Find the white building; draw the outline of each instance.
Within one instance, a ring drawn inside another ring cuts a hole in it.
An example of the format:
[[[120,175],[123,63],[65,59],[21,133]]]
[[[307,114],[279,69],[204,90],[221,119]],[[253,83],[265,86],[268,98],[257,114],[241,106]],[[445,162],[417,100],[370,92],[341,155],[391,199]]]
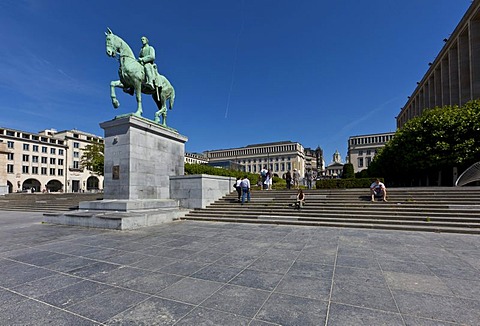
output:
[[[379,149],[385,146],[385,144],[393,138],[395,134],[394,132],[390,132],[386,133],[383,133],[366,135],[362,135],[349,137],[348,144],[348,162],[352,164],[354,168],[354,172],[356,173],[363,170],[368,168],[374,157]]]
[[[191,153],[185,152],[185,155],[184,162],[190,164],[207,164],[209,159],[202,154],[195,153]]]
[[[336,151],[333,155],[333,161],[326,167],[325,172],[325,177],[332,178],[338,178],[342,176],[344,164],[341,161],[341,156],[337,149]]]
[[[59,132],[55,130],[46,130],[36,133],[0,127],[0,141],[6,144],[6,175],[8,192],[33,191],[49,191],[53,192],[60,191],[68,192],[77,191],[97,191],[103,189],[103,177],[95,174],[87,170],[80,165],[80,160],[85,146],[94,142],[103,143],[103,138],[76,130]]]
[[[299,142],[283,141],[279,142],[249,145],[245,147],[205,151],[204,154],[208,159],[210,165],[225,166],[229,166],[229,162],[233,162],[242,165],[246,172],[255,173],[260,173],[263,167],[272,171],[275,176],[282,177],[288,171],[299,170],[302,177],[305,172],[305,152],[303,147]]]

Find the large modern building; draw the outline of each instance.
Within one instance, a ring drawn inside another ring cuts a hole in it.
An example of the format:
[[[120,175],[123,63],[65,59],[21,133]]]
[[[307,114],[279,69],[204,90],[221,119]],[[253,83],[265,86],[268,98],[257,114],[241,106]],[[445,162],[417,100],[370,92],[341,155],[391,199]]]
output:
[[[33,191],[48,191],[55,192],[60,191],[69,192],[98,191],[103,189],[103,177],[88,170],[80,164],[85,145],[96,143],[103,143],[103,138],[76,130],[58,132],[52,129],[34,133],[7,128],[0,128],[0,141],[6,144],[6,175],[8,192]]]
[[[279,142],[249,145],[245,147],[205,151],[204,154],[211,165],[223,166],[232,162],[242,165],[246,172],[255,173],[259,173],[264,168],[270,169],[273,173],[279,177],[283,177],[286,172],[295,169],[299,171],[301,176],[303,176],[307,167],[316,170],[317,166],[315,157],[311,157],[316,152],[311,150],[307,150],[308,156],[306,161],[306,150],[299,142],[284,141]]]
[[[480,99],[480,0],[474,0],[465,14],[450,36],[444,39],[445,44],[433,62],[428,63],[429,67],[426,73],[413,92],[397,117],[397,128],[402,127],[408,120],[420,115],[425,109],[430,108],[454,105],[462,105],[471,100]]]
[[[351,136],[348,140],[348,162],[352,164],[354,168],[354,172],[356,173],[363,170],[368,168],[371,162],[379,149],[385,146],[385,144],[393,138],[395,134],[394,132],[387,132],[389,133],[384,133],[365,135]]]

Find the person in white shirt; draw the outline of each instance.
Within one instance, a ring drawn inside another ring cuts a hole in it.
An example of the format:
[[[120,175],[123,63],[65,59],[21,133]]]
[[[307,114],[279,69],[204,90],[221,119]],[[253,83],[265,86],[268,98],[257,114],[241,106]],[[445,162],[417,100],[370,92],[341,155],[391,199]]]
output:
[[[243,205],[245,200],[245,196],[247,196],[247,201],[250,202],[250,182],[247,176],[245,176],[242,180],[240,184],[242,189],[242,205]]]
[[[383,201],[387,201],[386,197],[387,195],[387,193],[385,185],[378,179],[376,179],[375,182],[372,183],[370,187],[371,197],[371,201],[375,201],[375,196],[383,195],[382,196]]]

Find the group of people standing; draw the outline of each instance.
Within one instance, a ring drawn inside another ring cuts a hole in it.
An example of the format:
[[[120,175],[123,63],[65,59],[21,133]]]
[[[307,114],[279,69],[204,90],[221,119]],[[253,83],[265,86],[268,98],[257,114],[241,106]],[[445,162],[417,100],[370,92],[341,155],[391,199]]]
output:
[[[293,170],[293,175],[289,172],[291,171],[287,171],[285,175],[286,185],[287,189],[291,189],[292,186],[292,184],[295,189],[299,189],[300,183],[300,174],[298,170],[296,169]]]
[[[238,177],[234,185],[238,195],[238,202],[241,202],[243,206],[245,201],[245,197],[247,197],[247,202],[250,202],[250,190],[251,186],[250,181],[246,175],[242,178]]]

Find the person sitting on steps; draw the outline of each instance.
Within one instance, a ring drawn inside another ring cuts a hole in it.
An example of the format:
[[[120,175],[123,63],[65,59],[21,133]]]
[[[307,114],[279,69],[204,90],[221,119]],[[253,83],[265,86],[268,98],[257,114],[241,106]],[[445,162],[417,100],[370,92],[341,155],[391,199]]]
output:
[[[387,193],[385,185],[378,179],[376,179],[375,182],[372,183],[370,187],[371,196],[371,200],[372,202],[375,201],[375,197],[378,196],[382,196],[383,201],[387,202],[386,195],[387,197]]]
[[[298,192],[296,199],[295,208],[300,210],[305,204],[305,194],[304,194],[302,189],[299,189]]]

